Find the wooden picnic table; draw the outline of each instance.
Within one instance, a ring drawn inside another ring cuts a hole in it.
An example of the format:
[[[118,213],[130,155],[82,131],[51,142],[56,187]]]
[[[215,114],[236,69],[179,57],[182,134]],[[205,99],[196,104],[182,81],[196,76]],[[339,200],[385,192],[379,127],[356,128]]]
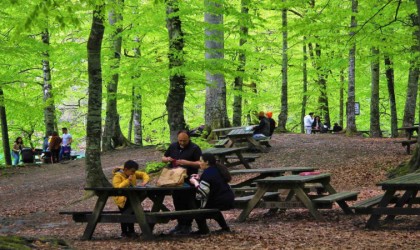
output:
[[[382,187],[385,192],[377,207],[373,207],[371,210],[371,215],[366,224],[366,227],[371,229],[379,227],[379,221],[382,215],[387,215],[386,220],[389,221],[394,219],[396,215],[420,215],[420,207],[418,207],[420,203],[420,197],[418,197],[420,188],[420,173],[413,173],[378,183],[377,185]],[[401,196],[396,195],[397,191],[403,192]],[[418,204],[417,207],[413,207],[412,204]],[[390,205],[395,203],[395,205],[391,207]]]
[[[268,152],[262,147],[261,143],[253,138],[253,132],[252,130],[248,130],[244,128],[240,128],[242,129],[237,129],[230,131],[227,135],[227,136],[232,142],[232,146],[234,146],[236,142],[245,141],[249,143],[249,144],[253,146],[261,152]]]
[[[241,213],[238,218],[239,221],[245,221],[251,211],[259,205],[266,208],[278,208],[285,209],[297,207],[296,203],[303,205],[303,207],[307,208],[313,217],[318,220],[323,221],[323,216],[319,213],[318,208],[322,208],[322,204],[331,204],[336,201],[345,213],[349,214],[353,213],[345,201],[357,199],[357,192],[343,192],[337,193],[330,183],[330,173],[324,173],[322,174],[304,176],[298,175],[291,175],[275,177],[270,177],[263,179],[256,180],[257,186],[257,191],[248,202],[246,206]],[[316,183],[321,184],[328,195],[316,196],[316,198],[312,198],[305,190],[305,185],[309,183]],[[280,189],[289,190],[287,196],[283,201],[279,199],[276,201],[262,201],[263,197],[270,191],[277,191]],[[297,202],[291,199],[295,197],[299,201]],[[265,202],[267,206],[264,205]]]
[[[259,175],[244,181],[231,186],[234,188],[242,187],[247,186],[259,179],[263,179],[267,177],[270,177],[281,176],[288,172],[292,174],[298,174],[302,172],[311,172],[315,170],[317,168],[311,167],[280,167],[276,168],[267,168],[251,169],[247,169],[233,170],[229,171],[232,176],[236,175],[245,174],[257,174]]]
[[[143,239],[151,239],[154,237],[152,233],[153,229],[155,223],[167,223],[170,219],[185,218],[213,218],[223,216],[219,210],[215,209],[200,209],[177,211],[170,211],[163,203],[165,195],[171,195],[173,191],[190,191],[194,187],[188,186],[182,186],[180,187],[136,187],[124,188],[100,187],[84,188],[88,191],[94,191],[98,197],[94,209],[86,212],[60,212],[60,214],[69,214],[73,215],[73,220],[77,222],[88,222],[82,237],[83,240],[91,239],[98,222],[113,223],[138,223],[141,229]],[[117,211],[105,211],[103,210],[108,199],[113,196],[126,196],[134,212],[134,215],[124,215]],[[151,199],[153,203],[151,211],[145,211],[141,202],[147,198]]]
[[[239,165],[241,164],[245,166],[245,168],[250,169],[251,167],[246,159],[243,158],[242,151],[247,148],[241,147],[239,148],[210,148],[203,151],[203,153],[210,153],[214,155],[218,160],[221,164],[223,164],[228,167],[233,166]],[[236,155],[238,160],[237,161],[229,162],[227,156],[232,154]]]

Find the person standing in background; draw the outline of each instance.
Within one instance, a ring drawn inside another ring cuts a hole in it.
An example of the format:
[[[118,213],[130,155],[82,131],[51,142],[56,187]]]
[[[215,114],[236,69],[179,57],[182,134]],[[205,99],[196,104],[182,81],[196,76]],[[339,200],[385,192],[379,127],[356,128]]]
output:
[[[15,166],[17,166],[19,164],[20,158],[20,154],[22,150],[23,146],[24,148],[22,137],[17,137],[13,145],[12,151],[12,155],[14,159],[13,164]]]
[[[66,154],[70,155],[71,149],[72,137],[70,133],[69,135],[67,128],[63,127],[62,130],[63,135],[62,136],[62,143],[61,148],[59,154],[59,161],[61,161],[63,157],[64,154]]]
[[[51,163],[57,163],[59,159],[60,148],[60,144],[62,141],[63,140],[59,137],[57,132],[55,130],[52,134],[49,144],[49,148],[51,153]]]
[[[313,117],[314,113],[312,112],[309,113],[309,114],[305,116],[303,121],[306,133],[307,134],[311,134],[312,132],[312,123],[314,122],[314,118]]]

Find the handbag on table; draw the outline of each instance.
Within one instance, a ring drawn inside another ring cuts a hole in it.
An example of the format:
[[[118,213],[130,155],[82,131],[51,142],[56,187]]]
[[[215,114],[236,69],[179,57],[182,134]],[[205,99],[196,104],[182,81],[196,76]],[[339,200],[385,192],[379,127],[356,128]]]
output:
[[[162,169],[162,170],[157,181],[157,186],[160,187],[165,187],[182,186],[184,183],[184,181],[187,176],[187,170],[181,167],[173,168],[168,168],[166,167]]]

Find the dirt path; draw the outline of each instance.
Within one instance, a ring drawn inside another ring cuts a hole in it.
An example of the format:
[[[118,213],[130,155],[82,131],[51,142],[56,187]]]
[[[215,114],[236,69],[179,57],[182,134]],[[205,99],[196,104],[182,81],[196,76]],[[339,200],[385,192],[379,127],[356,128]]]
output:
[[[287,248],[294,249],[321,248],[334,249],[385,248],[420,249],[420,217],[400,217],[394,222],[377,231],[368,231],[364,227],[367,216],[347,216],[338,208],[321,211],[327,221],[323,222],[314,221],[306,210],[291,210],[266,217],[266,210],[257,209],[245,223],[239,223],[235,220],[239,214],[239,210],[224,212],[228,222],[234,230],[233,234],[213,235],[198,238],[190,237],[174,238],[166,236],[158,237],[156,241],[126,240],[116,239],[120,229],[118,224],[99,224],[94,235],[95,239],[91,241],[80,241],[85,225],[74,223],[71,218],[58,215],[59,210],[90,210],[93,206],[95,199],[83,200],[84,192],[85,167],[82,159],[65,164],[44,165],[40,167],[26,167],[2,170],[0,178],[0,235],[49,236],[65,239],[76,249],[121,249],[125,248],[180,249],[218,248],[225,249],[272,249]],[[368,139],[360,137],[348,138],[342,135],[323,134],[315,135],[282,134],[275,135],[271,143],[272,147],[269,153],[261,155],[251,166],[256,168],[288,166],[316,166],[323,172],[332,172],[332,185],[339,190],[353,190],[360,191],[359,200],[369,197],[381,192],[374,184],[385,178],[386,170],[397,165],[408,157],[401,145],[393,143],[393,139]],[[120,165],[127,159],[134,159],[142,165],[149,161],[158,161],[162,153],[151,149],[127,149],[104,154],[102,158],[102,167],[108,178],[113,167]],[[156,225],[155,234],[164,233],[175,224]],[[106,208],[115,209],[115,205],[109,202]],[[211,221],[210,227],[217,229],[216,225]],[[171,200],[167,199],[166,203],[171,207]]]

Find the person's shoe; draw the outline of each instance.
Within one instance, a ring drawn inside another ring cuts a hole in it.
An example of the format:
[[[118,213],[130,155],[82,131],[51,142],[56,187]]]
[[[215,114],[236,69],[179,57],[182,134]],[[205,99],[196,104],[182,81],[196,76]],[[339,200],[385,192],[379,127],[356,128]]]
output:
[[[191,235],[202,236],[207,235],[211,232],[208,231],[200,230],[192,232],[191,231]]]
[[[172,234],[170,235],[175,234],[180,231],[181,231],[182,227],[181,225],[178,225],[176,226],[170,230],[169,229],[168,234]]]
[[[228,233],[232,232],[230,228],[228,227],[224,228],[214,231],[216,232],[214,233]]]
[[[191,231],[191,226],[181,226],[181,229],[173,234],[178,235],[188,235],[190,234],[192,230]]]

